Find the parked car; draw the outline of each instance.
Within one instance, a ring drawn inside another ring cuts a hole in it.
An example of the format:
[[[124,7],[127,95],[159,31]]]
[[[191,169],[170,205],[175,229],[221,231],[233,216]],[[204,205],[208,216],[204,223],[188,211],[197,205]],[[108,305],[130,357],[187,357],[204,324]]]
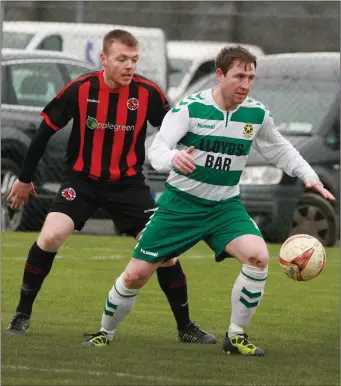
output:
[[[51,51],[34,51],[3,49],[1,53],[1,143],[1,207],[2,229],[13,230],[39,230],[54,196],[58,189],[62,178],[65,165],[64,158],[67,143],[71,128],[71,124],[54,135],[49,142],[44,155],[38,165],[34,181],[38,195],[38,197],[30,200],[29,204],[17,210],[11,210],[6,200],[8,194],[19,173],[23,158],[34,134],[39,126],[42,119],[40,113],[43,108],[68,82],[82,74],[93,71],[93,67],[68,55]]]
[[[203,77],[211,73],[215,70],[215,58],[217,54],[223,47],[238,44],[231,42],[203,41],[169,41],[167,44],[167,49],[170,65],[169,85],[168,96],[171,102],[176,101],[182,94],[186,92],[187,88]],[[247,44],[242,45],[258,57],[264,55],[264,51],[258,46]]]
[[[166,91],[168,81],[167,70],[167,50],[165,32],[159,28],[140,27],[123,25],[87,23],[72,23],[50,22],[24,21],[4,21],[2,27],[2,48],[18,48],[28,50],[45,50],[58,51],[77,56],[77,58],[97,68],[101,68],[100,59],[100,53],[102,49],[103,40],[103,36],[112,29],[117,28],[128,30],[136,36],[139,41],[141,52],[137,71],[155,82]]]
[[[283,242],[290,234],[307,233],[316,237],[325,245],[332,245],[339,239],[340,163],[340,53],[293,53],[262,56],[257,63],[256,81],[250,96],[262,102],[271,111],[278,129],[299,151],[315,170],[323,183],[336,197],[336,201],[330,202],[311,190],[307,191],[300,180],[289,176],[268,163],[260,154],[252,150],[241,178],[241,197],[248,211],[260,228],[266,240],[273,242]],[[168,175],[157,173],[150,165],[144,169],[149,183],[154,192],[160,192],[164,189],[162,185]],[[215,72],[188,88],[184,96],[193,94],[216,85]]]

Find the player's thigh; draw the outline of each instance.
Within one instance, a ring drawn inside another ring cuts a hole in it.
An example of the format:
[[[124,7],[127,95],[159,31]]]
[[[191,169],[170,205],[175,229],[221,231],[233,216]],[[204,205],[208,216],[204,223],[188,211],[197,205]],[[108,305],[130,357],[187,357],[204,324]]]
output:
[[[149,187],[143,182],[134,183],[121,189],[113,190],[107,194],[107,198],[103,206],[106,211],[112,219],[120,233],[127,233],[135,238],[145,226],[153,212],[155,206],[155,202],[152,197]]]
[[[74,229],[81,230],[87,221],[94,213],[100,205],[100,200],[97,192],[96,195],[92,186],[87,181],[74,178],[66,178],[62,183],[59,190],[49,211],[49,213],[62,213],[69,217],[74,222]]]
[[[239,259],[240,254],[235,255],[237,249],[232,247],[235,243],[230,244],[233,241],[244,235],[250,235],[252,239],[259,240],[260,243],[264,243],[262,235],[256,223],[252,220],[244,207],[239,200],[234,200],[228,205],[220,207],[220,213],[216,213],[216,216],[210,219],[211,229],[208,236],[205,237],[205,241],[208,245],[215,253],[216,257],[236,257]]]
[[[195,216],[191,217],[186,216],[158,207],[154,212],[142,233],[133,252],[133,257],[142,260],[152,263],[162,262],[167,258],[169,259],[178,256],[188,250],[203,238],[203,232],[202,222],[195,219]]]

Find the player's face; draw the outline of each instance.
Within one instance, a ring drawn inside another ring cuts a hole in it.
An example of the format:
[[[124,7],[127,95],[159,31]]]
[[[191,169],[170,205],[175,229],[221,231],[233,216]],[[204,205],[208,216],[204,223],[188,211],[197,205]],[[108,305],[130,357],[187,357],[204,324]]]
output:
[[[119,42],[113,42],[109,47],[107,52],[101,54],[101,63],[104,68],[105,75],[111,86],[117,88],[129,85],[136,70],[136,65],[139,58],[139,52],[138,47],[130,47],[126,45]]]
[[[216,72],[219,84],[219,87],[221,90],[223,98],[229,102],[231,106],[235,106],[241,104],[245,99],[249,93],[252,87],[255,75],[255,67],[253,63],[244,63],[238,60],[232,61],[232,65],[225,75],[224,74],[221,69],[217,69]]]

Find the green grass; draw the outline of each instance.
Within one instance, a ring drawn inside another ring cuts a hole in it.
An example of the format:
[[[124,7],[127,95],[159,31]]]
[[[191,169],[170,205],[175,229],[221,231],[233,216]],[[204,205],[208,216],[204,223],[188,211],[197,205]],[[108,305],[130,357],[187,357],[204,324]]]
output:
[[[339,279],[340,263],[339,248],[327,249],[327,265],[319,277],[309,282],[295,282],[284,276],[277,262],[278,245],[269,245],[271,258],[268,279],[263,300],[247,331],[254,342],[267,350],[264,358],[226,356],[222,352],[222,342],[230,318],[230,292],[240,268],[238,261],[231,260],[216,264],[206,244],[200,244],[182,256],[181,261],[188,278],[191,318],[218,337],[218,345],[204,346],[178,343],[174,321],[167,302],[154,277],[140,293],[134,311],[119,327],[114,342],[104,349],[85,349],[80,345],[83,332],[94,332],[98,330],[104,302],[114,280],[123,270],[135,245],[134,239],[125,238],[73,235],[59,252],[52,271],[35,303],[31,327],[26,337],[8,336],[4,333],[17,304],[23,267],[27,252],[37,235],[20,233],[3,233],[2,241],[2,385],[223,385],[340,385],[339,324]]]

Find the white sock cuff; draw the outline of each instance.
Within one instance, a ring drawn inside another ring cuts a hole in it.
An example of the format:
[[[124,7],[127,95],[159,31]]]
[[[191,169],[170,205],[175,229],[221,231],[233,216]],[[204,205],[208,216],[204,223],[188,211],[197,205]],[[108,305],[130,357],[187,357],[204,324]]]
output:
[[[247,278],[256,281],[264,281],[267,279],[268,267],[264,268],[260,268],[245,264],[243,264],[242,267],[241,273]]]
[[[114,287],[117,293],[122,296],[125,297],[132,297],[136,296],[139,292],[139,289],[130,289],[126,287],[124,281],[123,276],[123,272],[116,281],[114,285]]]

